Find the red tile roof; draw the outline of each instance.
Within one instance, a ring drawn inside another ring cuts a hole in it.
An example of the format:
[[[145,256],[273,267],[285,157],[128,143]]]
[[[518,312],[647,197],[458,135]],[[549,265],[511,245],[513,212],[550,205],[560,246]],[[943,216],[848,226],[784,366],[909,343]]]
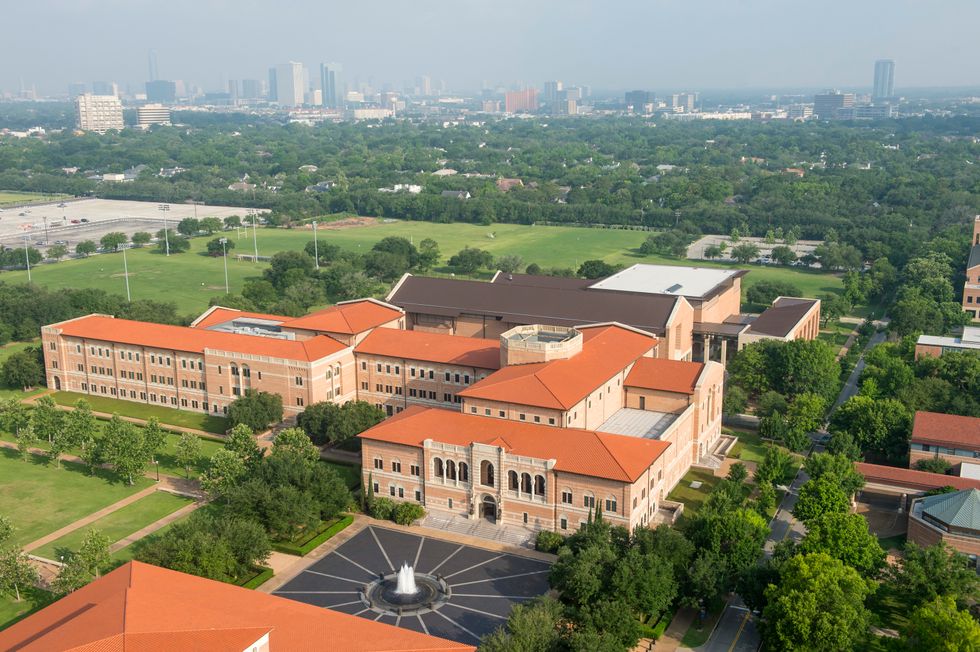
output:
[[[625,385],[646,389],[678,393],[693,394],[698,380],[705,366],[704,363],[652,358],[639,358],[626,378]]]
[[[472,338],[418,331],[408,331],[390,328],[376,328],[355,347],[355,352],[394,358],[407,359],[488,369],[498,369],[500,365],[500,341],[478,338]]]
[[[454,652],[476,648],[355,616],[132,561],[0,632],[0,649],[27,652],[66,650],[99,652],[173,650],[241,651],[268,633],[270,649],[297,652],[329,651],[358,652]]]
[[[279,322],[283,322],[292,319],[285,316],[253,312],[244,311],[217,306],[211,308],[196,319],[191,325],[192,328],[203,329],[237,319],[243,319],[248,318]]]
[[[962,447],[972,449],[980,449],[980,418],[962,416],[930,412],[920,411],[915,414],[912,431],[911,441],[919,443],[938,444],[943,444],[953,447]]]
[[[864,476],[867,483],[874,483],[925,491],[951,485],[958,490],[976,488],[980,489],[980,480],[973,479],[902,468],[859,462],[855,464],[855,469]]]
[[[321,335],[302,341],[280,339],[271,337],[223,332],[121,319],[103,315],[90,315],[52,325],[66,336],[109,342],[201,354],[207,349],[246,353],[284,359],[304,361],[315,361],[348,348],[337,340]]]
[[[506,366],[478,383],[460,392],[460,396],[564,410],[571,408],[619,372],[655,347],[658,341],[649,335],[619,325],[579,327],[583,334],[583,347],[580,353],[569,358],[547,362]]]
[[[363,438],[417,447],[421,447],[426,439],[461,446],[477,443],[503,447],[508,453],[545,460],[555,459],[557,471],[633,483],[671,446],[669,442],[576,429],[547,426],[448,411],[443,409],[413,406],[358,435]]]
[[[282,328],[291,328],[352,335],[360,333],[397,319],[405,314],[399,309],[371,298],[342,303],[295,319],[290,319],[282,324]]]

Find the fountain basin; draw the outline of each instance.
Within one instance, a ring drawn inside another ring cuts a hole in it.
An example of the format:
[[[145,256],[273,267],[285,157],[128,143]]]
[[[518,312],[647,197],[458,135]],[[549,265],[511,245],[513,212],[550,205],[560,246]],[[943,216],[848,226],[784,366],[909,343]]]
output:
[[[399,574],[402,574],[402,588],[405,588],[405,568],[400,571],[386,575],[369,583],[363,588],[362,599],[366,606],[377,612],[395,615],[406,615],[424,613],[438,609],[448,601],[452,592],[443,578],[421,573],[413,573],[415,593],[399,592]]]

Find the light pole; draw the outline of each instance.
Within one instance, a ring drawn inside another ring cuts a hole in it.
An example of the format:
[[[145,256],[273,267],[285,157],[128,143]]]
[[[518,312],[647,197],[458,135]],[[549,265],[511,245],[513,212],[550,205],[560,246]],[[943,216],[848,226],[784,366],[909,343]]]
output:
[[[164,226],[165,242],[166,256],[170,256],[169,245],[169,241],[168,226],[167,215],[170,209],[170,204],[160,204],[159,209],[164,215]]]
[[[314,257],[315,267],[317,269],[319,269],[318,248],[316,229],[317,225],[317,221],[313,219],[312,223],[313,231],[313,239],[315,255]]]
[[[122,251],[123,255],[124,267],[124,274],[126,289],[127,297],[127,301],[131,303],[130,285],[128,275],[128,265],[126,253],[126,248],[123,248]]]
[[[48,222],[47,224],[48,219],[46,215],[42,217],[44,223],[45,237],[45,242],[49,241],[48,226]]]
[[[253,209],[248,209],[248,213],[251,215],[253,224],[253,234],[254,256],[254,262],[258,262],[257,235],[257,212]]]
[[[24,235],[25,244],[24,248],[25,254],[25,260],[27,272],[28,280],[29,284],[31,281],[31,269],[29,257],[29,242],[30,236],[27,234]]]
[[[230,294],[228,274],[227,263],[227,259],[226,246],[228,239],[223,237],[219,239],[222,246],[222,254],[224,262],[224,271],[226,291],[226,295]]]

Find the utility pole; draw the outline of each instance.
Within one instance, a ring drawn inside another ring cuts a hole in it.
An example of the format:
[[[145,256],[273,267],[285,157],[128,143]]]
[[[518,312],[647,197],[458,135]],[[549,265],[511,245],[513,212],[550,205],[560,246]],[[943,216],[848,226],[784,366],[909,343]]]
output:
[[[128,265],[126,253],[126,248],[123,248],[122,251],[123,255],[124,267],[124,274],[126,289],[127,301],[131,303],[130,285],[128,275]]]
[[[165,241],[166,255],[168,258],[170,254],[169,245],[169,240],[167,215],[170,209],[170,204],[159,204],[159,210],[163,212],[164,216],[164,227]]]
[[[222,246],[224,265],[224,273],[225,279],[226,295],[230,294],[228,274],[227,263],[227,259],[226,246],[228,239],[223,237],[219,239]]]
[[[25,260],[27,272],[28,280],[29,284],[31,281],[31,270],[29,256],[29,242],[30,236],[27,234],[24,235],[25,244],[24,248],[25,254]]]
[[[254,256],[254,262],[257,263],[258,261],[257,236],[257,212],[253,209],[249,209],[249,214],[251,215],[253,224],[253,234]]]
[[[317,221],[313,219],[312,223],[313,231],[313,237],[315,256],[314,255],[315,267],[317,269],[319,269],[318,248],[316,229],[317,225]]]

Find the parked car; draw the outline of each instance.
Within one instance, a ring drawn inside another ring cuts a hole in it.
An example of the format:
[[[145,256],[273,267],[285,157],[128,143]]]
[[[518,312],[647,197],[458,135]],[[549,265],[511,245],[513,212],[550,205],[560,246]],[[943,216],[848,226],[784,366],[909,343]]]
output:
[[[81,218],[79,222],[86,223],[90,221],[86,218]]]
[[[59,206],[57,207],[64,208],[68,205],[67,204],[63,202],[57,205]]]
[[[69,222],[71,222],[71,224],[79,224],[80,222],[81,221],[77,219],[73,219]]]
[[[54,244],[57,245],[67,245],[68,243],[68,241],[64,240],[56,240]]]

